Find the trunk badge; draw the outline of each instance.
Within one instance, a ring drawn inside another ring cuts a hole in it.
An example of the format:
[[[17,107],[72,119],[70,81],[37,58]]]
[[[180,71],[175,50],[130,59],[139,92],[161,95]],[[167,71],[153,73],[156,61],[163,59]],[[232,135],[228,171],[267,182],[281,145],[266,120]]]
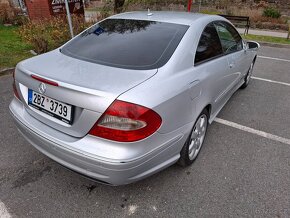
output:
[[[39,90],[41,94],[44,94],[46,90],[46,85],[43,83],[42,82],[39,86]]]

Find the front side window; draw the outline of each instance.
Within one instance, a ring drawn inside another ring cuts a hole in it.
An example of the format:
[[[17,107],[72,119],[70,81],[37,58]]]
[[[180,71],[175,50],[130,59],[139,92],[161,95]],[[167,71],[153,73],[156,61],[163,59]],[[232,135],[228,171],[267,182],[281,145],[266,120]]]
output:
[[[242,50],[243,46],[242,39],[237,31],[229,24],[225,22],[221,21],[215,23],[216,28],[221,42],[224,53],[227,54],[238,51]]]
[[[217,32],[213,23],[207,25],[202,34],[198,45],[195,57],[195,65],[198,64],[211,60],[222,55],[223,52]]]
[[[62,47],[61,52],[64,54],[78,59],[100,64],[114,67],[130,69],[141,69],[145,70],[158,68],[164,65],[171,57],[188,28],[188,25],[183,25],[170,23],[141,20],[119,19],[107,19],[93,26]]]

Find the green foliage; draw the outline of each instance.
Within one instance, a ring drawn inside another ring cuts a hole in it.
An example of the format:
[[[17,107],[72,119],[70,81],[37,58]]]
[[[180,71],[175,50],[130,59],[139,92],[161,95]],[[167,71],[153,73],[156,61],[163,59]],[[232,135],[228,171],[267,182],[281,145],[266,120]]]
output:
[[[34,51],[39,54],[52,50],[60,46],[70,39],[70,34],[67,20],[65,16],[54,17],[50,19],[41,20],[28,22],[27,24],[20,26],[19,33],[22,38],[23,39],[32,46]],[[85,23],[84,18],[76,16],[72,16],[73,31],[75,35],[79,33],[88,27],[91,23]]]
[[[280,18],[281,16],[281,14],[279,10],[274,8],[268,7],[269,8],[265,8],[263,12],[263,16],[267,17],[276,18]]]

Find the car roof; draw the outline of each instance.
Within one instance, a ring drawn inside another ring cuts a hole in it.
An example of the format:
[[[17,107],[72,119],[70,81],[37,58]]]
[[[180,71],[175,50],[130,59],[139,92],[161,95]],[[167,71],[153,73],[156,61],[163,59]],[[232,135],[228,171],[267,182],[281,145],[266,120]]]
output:
[[[178,24],[189,25],[189,26],[196,22],[198,20],[215,20],[213,19],[225,20],[221,16],[196,13],[183,12],[167,11],[150,11],[151,15],[148,15],[148,11],[136,11],[132,12],[128,12],[115,15],[109,18],[126,19],[145,20],[161,22],[173,23]]]

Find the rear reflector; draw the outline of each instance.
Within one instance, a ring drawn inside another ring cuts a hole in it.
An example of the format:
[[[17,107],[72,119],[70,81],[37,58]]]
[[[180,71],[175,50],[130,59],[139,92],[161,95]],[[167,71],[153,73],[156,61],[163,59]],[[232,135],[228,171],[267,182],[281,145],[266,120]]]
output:
[[[13,85],[12,83],[14,95],[17,99],[21,100],[20,99],[20,97],[16,87],[15,78],[15,70],[13,73]]]
[[[141,140],[153,134],[160,126],[162,122],[161,117],[157,113],[150,109],[139,105],[122,101],[115,100],[109,108],[105,112],[96,123],[88,134],[115,141],[124,142],[131,142]]]
[[[48,80],[38,76],[32,74],[31,77],[34,79],[47,84],[54,86],[58,86],[58,83],[54,82],[55,81]]]

